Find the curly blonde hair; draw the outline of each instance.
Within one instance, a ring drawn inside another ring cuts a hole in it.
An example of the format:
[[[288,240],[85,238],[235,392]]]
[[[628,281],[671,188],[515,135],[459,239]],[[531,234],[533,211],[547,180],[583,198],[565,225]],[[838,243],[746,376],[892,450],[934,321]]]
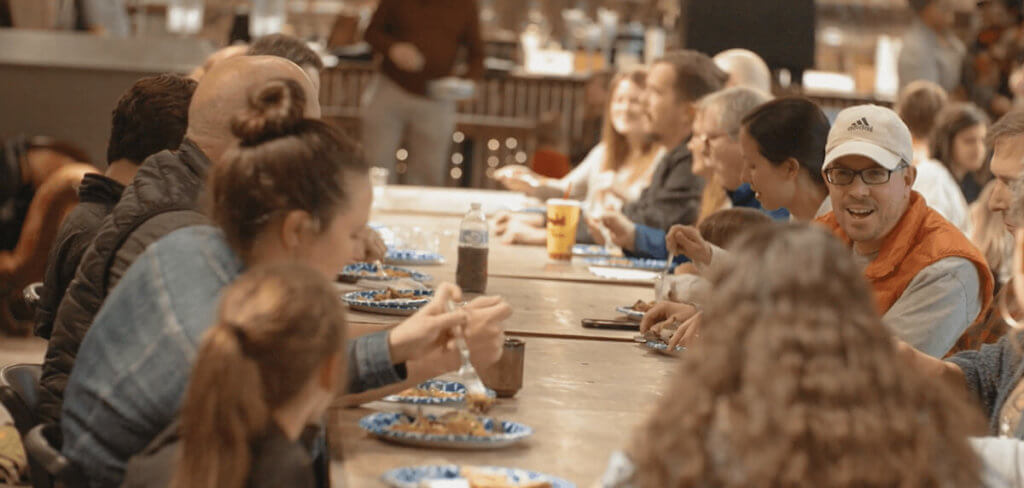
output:
[[[686,352],[679,371],[654,414],[640,427],[629,453],[636,465],[635,487],[642,488],[713,487],[979,487],[979,461],[966,440],[970,434],[985,432],[982,418],[966,401],[900,363],[892,337],[875,313],[871,293],[849,251],[822,230],[799,224],[754,227],[734,242],[735,262],[709,276],[716,292],[705,309],[702,344]]]

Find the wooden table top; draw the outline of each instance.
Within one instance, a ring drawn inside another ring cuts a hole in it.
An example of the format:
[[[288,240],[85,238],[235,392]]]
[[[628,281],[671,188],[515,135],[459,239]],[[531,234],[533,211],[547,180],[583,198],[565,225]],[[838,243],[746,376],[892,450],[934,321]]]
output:
[[[584,258],[574,257],[570,262],[550,260],[544,246],[514,245],[505,244],[492,234],[490,239],[488,264],[490,277],[496,277],[622,285],[653,288],[653,280],[626,279],[622,280],[605,278],[592,274]],[[441,266],[424,267],[420,270],[442,280],[453,279],[457,262],[457,234],[461,217],[430,216],[402,214],[376,214],[373,219],[373,223],[383,225],[395,230],[401,229],[408,234],[430,234],[436,236],[439,243],[439,252],[446,258],[446,263]]]
[[[538,471],[567,479],[584,488],[600,477],[612,452],[627,446],[635,427],[644,420],[662,391],[663,382],[676,371],[677,363],[673,359],[650,352],[637,345],[615,342],[536,338],[526,338],[524,386],[513,399],[501,399],[489,414],[496,418],[524,423],[534,429],[534,435],[522,444],[492,451],[443,450],[407,447],[388,443],[369,436],[357,426],[359,419],[376,411],[395,410],[390,404],[375,401],[360,408],[331,410],[329,431],[332,446],[341,446],[340,460],[333,463],[332,469],[335,480],[344,478],[346,487],[370,487],[385,486],[379,480],[382,473],[397,467],[430,464],[465,464],[506,466]]]
[[[503,295],[513,307],[513,316],[504,323],[509,334],[523,336],[526,343],[524,386],[514,399],[502,399],[490,413],[495,418],[517,421],[534,428],[534,435],[523,444],[493,451],[442,450],[399,446],[370,437],[358,427],[359,419],[376,411],[396,411],[395,405],[376,401],[358,408],[332,408],[328,428],[338,461],[332,463],[332,476],[350,486],[367,487],[384,486],[379,477],[386,471],[402,466],[455,463],[506,466],[540,471],[569,480],[584,488],[600,477],[612,452],[627,446],[635,426],[643,421],[662,390],[662,384],[675,370],[676,362],[631,342],[637,332],[582,328],[582,318],[621,319],[614,307],[653,298],[652,282],[626,282],[594,276],[581,258],[565,264],[548,260],[544,247],[503,245],[492,235],[487,293]],[[435,285],[445,281],[454,281],[457,257],[456,248],[459,223],[471,197],[495,207],[516,205],[515,194],[504,192],[472,192],[402,187],[388,187],[389,207],[375,210],[372,222],[400,230],[407,239],[436,240],[447,262],[439,266],[409,266],[433,276]],[[350,321],[391,326],[403,318],[350,311]]]
[[[638,299],[653,300],[653,291],[630,286],[489,277],[487,293],[503,296],[513,308],[513,315],[505,323],[506,331],[512,335],[562,337],[567,338],[631,341],[637,332],[629,331],[583,328],[581,322],[584,318],[601,319],[624,319],[614,307],[633,304]],[[348,316],[352,323],[378,324],[388,326],[400,323],[405,317],[350,311]],[[441,273],[436,273],[435,278],[439,278]]]

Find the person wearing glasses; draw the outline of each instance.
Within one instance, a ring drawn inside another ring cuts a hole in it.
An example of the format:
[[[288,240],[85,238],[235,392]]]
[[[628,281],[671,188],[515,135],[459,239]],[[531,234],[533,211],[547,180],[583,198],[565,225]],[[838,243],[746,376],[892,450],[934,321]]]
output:
[[[704,180],[693,172],[693,156],[687,144],[692,135],[698,100],[721,89],[727,77],[707,55],[691,50],[681,50],[668,53],[649,68],[645,89],[646,109],[652,135],[666,148],[666,152],[656,164],[649,186],[641,192],[637,199],[624,205],[620,211],[608,210],[598,219],[588,219],[587,225],[597,244],[606,244],[598,236],[602,235],[601,226],[610,231],[612,241],[626,251],[640,247],[635,244],[641,235],[636,229],[641,225],[663,231],[676,224],[693,224],[700,213],[701,199],[705,184]]]
[[[741,122],[746,114],[770,100],[770,95],[755,89],[744,87],[734,87],[708,94],[697,103],[698,114],[693,125],[693,134],[686,145],[695,160],[702,159],[713,173],[712,182],[717,182],[725,192],[724,208],[751,208],[764,211],[751,186],[743,181],[744,163],[740,142]],[[657,259],[666,259],[669,254],[666,244],[666,230],[638,223],[630,226],[617,219],[607,219],[606,225],[614,242],[632,255]],[[785,220],[791,217],[785,208],[776,208],[771,211],[764,210],[773,219]],[[598,227],[602,222],[590,221],[591,233],[597,241],[601,241]],[[680,254],[680,261],[684,260]]]
[[[834,211],[817,220],[853,249],[854,253],[866,262],[865,276],[873,287],[876,306],[888,326],[902,339],[925,354],[940,358],[948,353],[963,333],[979,319],[992,300],[993,279],[980,252],[959,230],[926,204],[922,197],[911,189],[916,177],[916,169],[910,165],[913,155],[910,131],[896,113],[883,107],[863,105],[841,111],[828,136],[824,173]]]
[[[926,204],[923,198],[912,189],[917,170],[910,165],[913,153],[910,131],[894,111],[878,106],[863,105],[846,109],[839,113],[828,135],[823,171],[833,210],[815,220],[847,245],[863,263],[865,276],[872,286],[876,308],[889,328],[901,339],[927,355],[940,358],[950,352],[960,337],[972,324],[979,323],[991,302],[994,283],[983,255],[959,230]],[[690,320],[698,313],[695,307],[681,305],[667,319],[681,324],[672,340],[673,346],[697,335],[700,320]],[[727,257],[695,239],[675,239],[678,244],[699,265],[719,266],[713,261]],[[642,324],[642,329],[655,327],[653,316]]]

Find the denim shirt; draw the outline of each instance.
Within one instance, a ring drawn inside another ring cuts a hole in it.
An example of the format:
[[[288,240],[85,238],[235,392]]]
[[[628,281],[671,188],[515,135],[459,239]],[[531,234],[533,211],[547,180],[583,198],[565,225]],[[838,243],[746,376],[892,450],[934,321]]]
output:
[[[207,226],[195,226],[175,231],[150,246],[132,265],[108,297],[83,341],[66,391],[62,417],[63,453],[83,470],[93,486],[115,486],[120,484],[127,460],[146,447],[175,417],[189,378],[190,367],[204,332],[214,323],[220,291],[243,272],[243,261],[228,247],[221,230]],[[350,391],[360,391],[401,381],[404,375],[392,365],[387,343],[387,331],[362,337],[349,344]]]
[[[656,259],[667,259],[668,251],[665,242],[667,230],[654,228],[640,224],[636,224],[634,247],[634,251],[626,254],[632,256]],[[774,220],[785,221],[789,219],[790,215],[787,209],[783,208],[770,211],[763,208],[749,184],[744,183],[736,191],[726,191],[733,208],[752,208],[762,211]],[[690,260],[683,256],[677,256],[674,262],[679,264]]]

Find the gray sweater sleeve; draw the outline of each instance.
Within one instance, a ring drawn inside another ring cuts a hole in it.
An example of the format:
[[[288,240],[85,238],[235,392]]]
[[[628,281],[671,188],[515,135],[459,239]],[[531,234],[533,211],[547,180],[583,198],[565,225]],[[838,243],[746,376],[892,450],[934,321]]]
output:
[[[945,356],[963,333],[977,318],[981,311],[980,290],[980,280],[976,267],[968,260],[957,257],[949,257],[938,261],[920,271],[911,282],[897,301],[884,315],[883,321],[898,337],[924,353],[937,358]]]
[[[996,430],[998,421],[998,411],[1005,398],[1017,383],[1019,379],[1018,371],[1021,360],[1021,346],[1010,339],[1016,334],[1012,333],[995,344],[986,344],[978,350],[960,352],[947,360],[959,366],[964,373],[968,390],[977,397],[990,419],[991,428]]]

